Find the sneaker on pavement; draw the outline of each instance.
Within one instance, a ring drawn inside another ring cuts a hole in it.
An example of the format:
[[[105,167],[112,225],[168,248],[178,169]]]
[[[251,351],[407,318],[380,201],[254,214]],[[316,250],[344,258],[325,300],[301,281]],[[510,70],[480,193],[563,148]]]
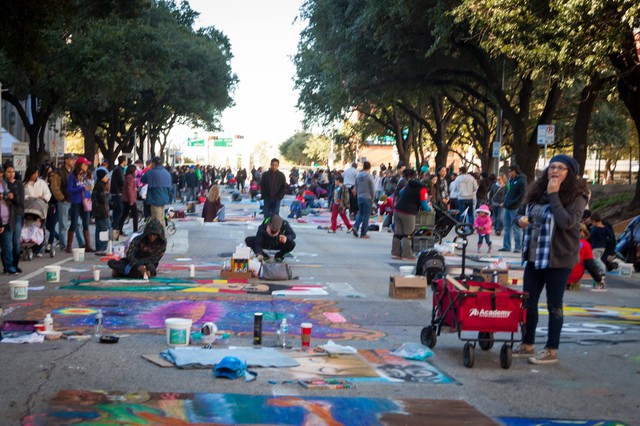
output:
[[[497,250],[500,252],[511,252],[511,250],[509,249],[502,248]]]
[[[415,257],[402,257],[402,260],[407,261],[413,262],[417,260],[416,259]]]
[[[370,237],[369,235],[365,234],[364,234],[359,237],[362,239],[369,239]]]
[[[522,250],[520,249],[515,249],[514,248],[513,253],[521,253]]]
[[[533,348],[529,350],[525,348],[524,344],[520,344],[519,346],[512,351],[512,357],[515,358],[528,358],[536,355],[535,351]]]
[[[357,238],[359,237],[357,230],[354,228],[353,227],[351,231],[356,239]]]
[[[402,259],[402,257],[398,255],[393,255],[393,254],[391,255],[392,259]]]
[[[552,354],[548,349],[544,349],[539,352],[533,357],[528,358],[528,362],[532,364],[550,364],[558,362],[557,354]]]

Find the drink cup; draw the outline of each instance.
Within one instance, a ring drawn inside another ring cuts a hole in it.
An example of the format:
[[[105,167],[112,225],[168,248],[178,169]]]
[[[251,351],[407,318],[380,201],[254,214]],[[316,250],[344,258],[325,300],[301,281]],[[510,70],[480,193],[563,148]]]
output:
[[[195,265],[193,264],[191,264],[189,270],[189,277],[195,277]]]
[[[301,326],[301,347],[306,348],[310,347],[311,336],[312,330],[312,323],[302,323]]]
[[[98,268],[94,269],[93,270],[93,277],[94,281],[100,281],[100,269],[96,269]]]

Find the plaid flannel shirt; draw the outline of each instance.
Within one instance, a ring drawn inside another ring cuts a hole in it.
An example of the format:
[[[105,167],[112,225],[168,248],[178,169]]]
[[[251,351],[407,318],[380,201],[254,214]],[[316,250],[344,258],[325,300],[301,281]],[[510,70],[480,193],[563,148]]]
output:
[[[537,241],[534,265],[535,269],[544,269],[549,267],[550,263],[550,250],[553,226],[553,215],[551,211],[551,206],[549,203],[544,209],[541,216],[542,220],[540,225],[540,229]],[[532,230],[532,226],[528,226],[524,232],[523,249],[523,260],[528,260],[529,256],[529,252]],[[528,217],[532,206],[532,205],[528,205],[526,211]]]

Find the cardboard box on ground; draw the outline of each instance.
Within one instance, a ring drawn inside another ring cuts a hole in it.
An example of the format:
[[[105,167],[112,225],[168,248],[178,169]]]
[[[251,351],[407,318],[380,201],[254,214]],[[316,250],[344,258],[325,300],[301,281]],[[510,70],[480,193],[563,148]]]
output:
[[[509,285],[509,278],[508,269],[502,269],[480,268],[474,268],[472,274],[482,276],[483,280],[487,282],[494,282],[503,285]]]
[[[397,299],[426,299],[427,280],[425,276],[391,276],[389,286],[389,297]]]

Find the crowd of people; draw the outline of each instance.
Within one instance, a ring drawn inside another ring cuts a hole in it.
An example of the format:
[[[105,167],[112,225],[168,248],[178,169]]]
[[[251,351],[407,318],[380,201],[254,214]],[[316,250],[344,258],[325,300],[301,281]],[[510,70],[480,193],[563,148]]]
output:
[[[393,233],[390,258],[415,261],[411,240],[419,210],[447,212],[460,222],[470,224],[477,235],[477,252],[486,244],[488,254],[492,252],[492,235],[503,237],[501,252],[518,252],[526,264],[524,275],[524,291],[528,292],[526,330],[522,344],[513,351],[515,357],[528,357],[530,362],[540,364],[556,362],[563,317],[562,309],[564,290],[575,288],[586,270],[593,276],[596,290],[606,290],[604,273],[616,267],[614,260],[615,235],[610,225],[597,214],[586,210],[589,195],[576,160],[564,154],[554,156],[535,182],[528,185],[526,177],[515,163],[509,166],[506,174],[471,173],[464,165],[455,171],[453,166],[438,165],[432,173],[428,163],[414,169],[400,161],[395,168],[383,165],[376,171],[368,161],[352,164],[343,171],[326,169],[300,171],[296,167],[285,177],[277,158],[273,158],[268,169],[254,168],[250,170],[196,165],[173,168],[164,165],[158,156],[144,164],[139,160],[130,165],[128,156],[120,156],[112,170],[105,160],[95,170],[87,159],[66,154],[59,168],[46,161],[40,169],[30,166],[21,180],[10,162],[0,167],[0,250],[5,274],[18,274],[25,215],[38,206],[45,210],[41,224],[48,232],[48,239],[41,238],[34,247],[40,257],[56,244],[68,252],[72,250],[74,237],[85,251],[105,255],[111,230],[113,240],[125,235],[123,225],[129,216],[133,221],[133,232],[138,233],[139,202],[146,221],[144,231],[130,242],[125,258],[108,263],[115,275],[136,278],[155,275],[158,264],[166,249],[165,208],[179,198],[186,203],[203,203],[202,216],[206,222],[225,221],[225,209],[220,194],[224,185],[236,195],[247,194],[254,201],[260,200],[264,218],[255,236],[247,237],[246,242],[263,261],[269,257],[267,250],[276,250],[275,258],[278,262],[294,249],[296,235],[289,222],[279,214],[285,194],[294,195],[288,218],[297,218],[323,207],[332,212],[328,233],[337,233],[339,216],[348,233],[359,239],[368,239],[372,215],[378,215],[383,229]],[[534,349],[539,299],[543,288],[546,292],[549,315],[549,334],[543,350],[537,353]],[[95,250],[92,246],[89,226],[92,219],[95,223]]]

